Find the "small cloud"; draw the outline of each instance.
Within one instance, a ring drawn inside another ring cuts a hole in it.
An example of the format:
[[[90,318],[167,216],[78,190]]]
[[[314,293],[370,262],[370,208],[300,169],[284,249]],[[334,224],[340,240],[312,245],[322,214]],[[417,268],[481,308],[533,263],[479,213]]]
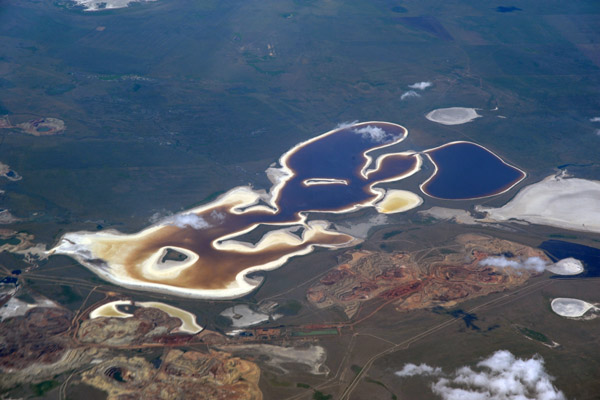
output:
[[[358,120],[353,120],[355,121],[345,121],[337,124],[335,128],[336,129],[342,129],[350,127],[358,123]]]
[[[419,97],[420,97],[420,94],[419,94],[413,90],[411,90],[406,92],[401,95],[400,100],[402,101],[408,98]]]
[[[464,366],[458,369],[453,374],[444,374],[439,367],[434,368],[426,365],[417,366],[413,364],[406,364],[402,371],[416,371],[400,375],[397,371],[396,375],[406,377],[420,375],[428,376],[433,375],[444,375],[430,385],[432,392],[445,400],[496,400],[519,399],[544,400],[566,400],[565,395],[552,384],[554,378],[545,371],[544,361],[541,357],[536,355],[528,359],[519,359],[507,350],[501,350],[495,352],[492,356],[478,363],[475,368]]]
[[[600,136],[600,129],[596,129],[595,132],[596,135],[599,136]]]
[[[225,214],[216,210],[213,210],[210,214],[211,218],[212,218],[215,220],[220,222],[224,220],[226,216]]]
[[[600,117],[594,117],[589,119],[591,120],[589,121],[594,122],[600,122]]]
[[[538,272],[543,272],[548,264],[544,260],[539,257],[530,257],[524,260],[516,259],[518,260],[508,259],[502,255],[497,257],[488,257],[479,262],[479,265],[484,266],[490,266],[502,268],[509,268],[526,270]]]
[[[410,377],[420,375],[418,376],[429,375],[440,375],[442,372],[441,368],[435,366],[435,368],[423,363],[419,365],[409,363],[404,366],[402,370],[395,372],[395,375],[402,377]]]
[[[211,226],[208,222],[201,217],[195,214],[192,213],[188,214],[178,214],[174,216],[168,218],[163,222],[168,225],[173,225],[182,228],[190,227],[194,229],[203,229],[207,228]]]
[[[362,136],[363,139],[369,139],[375,142],[380,143],[385,142],[388,136],[386,132],[382,128],[374,126],[368,125],[368,126],[358,129],[353,130]]]
[[[432,84],[431,82],[430,82],[424,81],[422,82],[418,82],[408,86],[409,88],[414,89],[423,90],[433,85]]]

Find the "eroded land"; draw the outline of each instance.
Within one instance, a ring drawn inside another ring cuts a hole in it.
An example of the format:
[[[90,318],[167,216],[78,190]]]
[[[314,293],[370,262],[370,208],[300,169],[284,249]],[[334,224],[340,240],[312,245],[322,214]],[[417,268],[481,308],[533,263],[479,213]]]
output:
[[[262,399],[262,394],[258,387],[260,369],[255,363],[232,356],[226,352],[211,350],[201,352],[170,349],[175,345],[182,345],[193,342],[202,344],[205,340],[195,335],[181,332],[182,320],[154,307],[139,307],[128,317],[100,317],[89,319],[85,317],[78,324],[78,316],[66,309],[57,305],[50,307],[46,304],[21,306],[19,312],[14,312],[0,323],[0,337],[3,344],[0,356],[0,368],[3,378],[0,386],[5,389],[21,384],[49,380],[61,373],[74,370],[79,371],[72,384],[82,383],[107,392],[109,399],[149,398]],[[151,362],[140,356],[129,357],[122,354],[129,349],[163,347],[164,352]],[[206,332],[202,337],[211,342],[212,333]]]
[[[517,287],[537,273],[533,271],[484,265],[481,262],[489,257],[505,255],[508,260],[525,260],[533,257],[548,260],[542,251],[513,242],[480,235],[463,235],[456,238],[455,245],[446,248],[447,254],[442,258],[435,256],[417,260],[414,254],[401,252],[389,253],[362,251],[355,251],[348,253],[350,260],[335,267],[307,291],[307,299],[318,308],[341,307],[349,319],[354,316],[363,302],[377,298],[393,302],[398,310],[406,311],[439,305],[448,307],[469,299]]]
[[[227,353],[212,351],[208,353],[193,351],[184,352],[176,349],[165,352],[159,367],[142,357],[134,357],[130,358],[121,356],[99,364],[82,375],[83,382],[89,385],[108,392],[108,399],[157,398],[171,399],[182,398],[211,399],[246,399],[257,400],[263,398],[258,386],[260,371],[256,364],[234,357]]]

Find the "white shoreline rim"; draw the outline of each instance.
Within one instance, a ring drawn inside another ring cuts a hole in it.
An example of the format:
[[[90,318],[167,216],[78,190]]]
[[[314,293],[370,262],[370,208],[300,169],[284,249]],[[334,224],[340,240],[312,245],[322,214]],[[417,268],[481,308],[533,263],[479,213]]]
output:
[[[434,166],[434,172],[427,180],[419,185],[419,187],[422,193],[431,198],[450,201],[462,201],[483,199],[500,195],[509,191],[523,181],[528,176],[525,171],[517,167],[506,162],[494,152],[479,144],[468,141],[454,141],[429,149],[422,152]],[[424,187],[438,174],[439,170],[438,165],[436,164],[428,153],[454,144],[458,144],[461,143],[466,143],[475,145],[489,152],[499,159],[502,163],[519,171],[524,175],[521,178],[509,187],[503,191],[489,195],[469,198],[453,199],[447,199],[431,195],[424,190]]]
[[[172,332],[179,332],[193,334],[200,333],[204,328],[196,323],[196,315],[190,312],[174,306],[165,303],[153,301],[139,302],[131,300],[115,300],[101,305],[97,307],[88,314],[88,319],[105,318],[129,318],[133,317],[133,314],[129,314],[118,310],[117,307],[121,305],[127,305],[146,308],[156,308],[166,313],[170,316],[179,319],[183,324]],[[117,315],[102,315],[105,310],[109,310]],[[183,318],[176,314],[180,314],[184,316]]]
[[[383,159],[391,156],[406,155],[414,155],[416,160],[415,167],[401,174],[369,184],[368,190],[374,197],[371,201],[355,204],[347,208],[333,211],[307,210],[300,212],[297,220],[284,223],[256,223],[243,230],[219,237],[211,241],[211,246],[218,250],[221,243],[249,232],[261,225],[281,226],[283,230],[292,225],[303,225],[307,228],[316,228],[327,233],[330,222],[317,220],[306,222],[308,213],[326,213],[341,214],[355,211],[362,208],[373,207],[385,196],[386,190],[373,187],[379,184],[401,180],[411,176],[420,171],[423,163],[421,155],[412,151],[384,154],[378,158],[374,169],[367,170],[374,160],[368,153],[398,144],[405,140],[409,131],[403,126],[394,123],[381,121],[368,121],[337,128],[298,144],[283,154],[279,160],[281,167],[276,169],[281,171],[280,179],[272,186],[268,193],[261,193],[248,186],[234,187],[211,202],[174,215],[196,214],[232,203],[227,211],[240,215],[252,210],[261,198],[273,208],[257,205],[267,212],[275,214],[280,211],[276,205],[281,189],[295,176],[295,172],[287,165],[287,161],[295,152],[311,143],[342,130],[354,129],[372,124],[390,125],[402,129],[402,134],[393,141],[361,152],[365,163],[360,172],[364,179],[368,179],[368,175],[379,171]],[[348,234],[334,231],[329,232],[346,236],[351,239],[343,243],[334,245],[324,244],[312,244],[267,263],[247,268],[239,272],[230,284],[237,283],[237,288],[207,289],[192,289],[166,284],[151,282],[141,282],[133,278],[125,279],[108,270],[88,262],[79,252],[60,250],[61,243],[67,239],[67,235],[112,237],[116,239],[122,236],[133,240],[141,239],[166,226],[172,226],[168,222],[172,215],[136,233],[128,234],[113,230],[98,232],[90,232],[82,231],[63,234],[56,246],[46,252],[48,255],[61,254],[70,256],[95,273],[111,283],[130,289],[162,293],[191,298],[223,300],[243,297],[259,287],[263,280],[253,280],[246,276],[254,272],[274,270],[282,266],[293,257],[309,254],[317,247],[326,248],[342,248],[351,246],[363,241]],[[161,248],[159,252],[163,254],[165,248]],[[111,270],[115,268],[106,263]],[[242,195],[236,198],[236,192]],[[244,206],[246,210],[238,210]],[[153,254],[152,258],[160,257]]]

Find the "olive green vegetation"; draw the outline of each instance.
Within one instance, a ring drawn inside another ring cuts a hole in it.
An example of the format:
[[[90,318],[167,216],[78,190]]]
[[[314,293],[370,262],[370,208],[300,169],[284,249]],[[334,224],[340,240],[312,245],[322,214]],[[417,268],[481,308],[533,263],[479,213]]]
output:
[[[319,391],[315,390],[315,391],[313,394],[313,400],[329,400],[333,398],[334,397],[330,394],[325,394]]]
[[[37,384],[32,384],[30,387],[32,391],[35,395],[39,397],[44,395],[49,391],[59,386],[60,382],[56,380],[46,380],[48,381],[44,381]]]
[[[393,230],[395,231],[386,232],[386,233],[382,235],[382,239],[385,240],[389,239],[402,233],[404,231],[402,230]]]
[[[361,367],[357,365],[352,365],[351,368],[352,371],[356,374],[360,373],[362,371],[362,367]]]
[[[534,340],[544,343],[550,343],[550,341],[547,336],[546,336],[542,333],[526,328],[520,326],[519,331],[526,336]]]
[[[276,307],[275,312],[278,313],[282,314],[286,316],[290,316],[297,315],[300,311],[302,309],[302,305],[299,301],[295,300],[292,299],[292,300],[285,301],[287,302],[281,304]]]
[[[396,400],[397,398],[397,396],[393,393],[391,391],[385,384],[379,381],[373,379],[369,377],[367,377],[366,376],[365,381],[371,383],[378,385],[382,387],[387,391],[389,392],[392,400]]]
[[[230,318],[220,315],[218,315],[213,318],[215,325],[216,325],[222,328],[228,328],[232,325],[232,321]]]
[[[309,389],[310,387],[310,385],[303,383],[297,383],[297,387],[302,388]]]

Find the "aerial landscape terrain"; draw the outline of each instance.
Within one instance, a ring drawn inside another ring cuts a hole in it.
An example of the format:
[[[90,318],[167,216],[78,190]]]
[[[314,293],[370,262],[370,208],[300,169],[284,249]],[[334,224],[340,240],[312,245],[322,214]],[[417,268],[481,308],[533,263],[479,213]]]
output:
[[[592,0],[557,1],[269,0],[5,0],[0,9],[0,399],[316,399],[475,399],[600,400],[600,3]]]

